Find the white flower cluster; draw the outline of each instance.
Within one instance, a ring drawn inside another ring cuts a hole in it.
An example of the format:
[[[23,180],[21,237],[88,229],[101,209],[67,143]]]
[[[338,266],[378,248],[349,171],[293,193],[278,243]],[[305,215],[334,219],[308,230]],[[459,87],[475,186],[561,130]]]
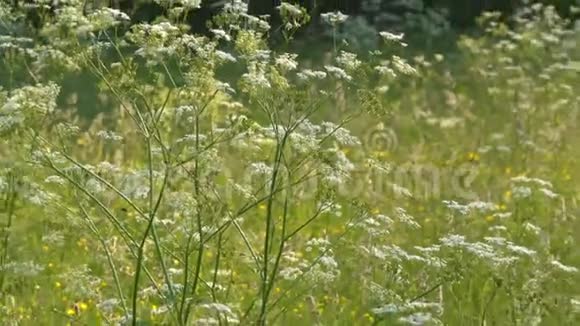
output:
[[[300,7],[296,5],[291,4],[287,2],[282,2],[277,8],[283,20],[285,30],[289,31],[298,28],[305,22],[307,18],[307,12]]]
[[[553,191],[553,186],[551,182],[543,180],[539,178],[532,178],[524,176],[520,176],[511,178],[512,186],[511,190],[514,198],[519,199],[523,199],[532,196],[534,187],[542,194],[548,198],[553,199],[559,196],[556,192]]]
[[[316,79],[321,80],[325,78],[326,78],[327,74],[326,72],[307,69],[304,69],[297,73],[297,77],[301,80],[305,81],[316,80]]]
[[[346,71],[339,67],[328,65],[326,65],[325,68],[330,75],[340,80],[352,81],[352,76],[348,75]]]
[[[14,128],[23,126],[27,122],[31,122],[41,120],[47,115],[53,112],[57,108],[56,100],[59,93],[60,89],[55,83],[50,83],[46,85],[27,86],[14,90],[4,103],[0,103],[0,132],[4,132]]]
[[[96,133],[96,136],[102,139],[103,140],[113,142],[118,142],[123,140],[123,137],[115,132],[110,130],[101,130]]]
[[[275,59],[276,66],[277,65],[282,71],[286,72],[291,71],[297,69],[298,65],[298,63],[296,59],[298,55],[296,54],[284,53],[280,55]]]
[[[383,31],[378,34],[383,38],[384,42],[390,43],[394,43],[404,47],[408,45],[402,41],[404,37],[404,33],[396,34],[385,31]]]
[[[352,71],[357,69],[358,68],[362,65],[362,61],[358,59],[357,55],[354,53],[347,52],[345,51],[341,51],[339,56],[336,58],[338,64],[348,71]]]
[[[497,210],[497,206],[493,203],[489,202],[475,201],[465,204],[460,204],[455,201],[451,200],[444,200],[443,202],[446,206],[448,208],[453,211],[457,212],[462,215],[466,215],[470,213],[475,211],[483,213]]]
[[[338,26],[338,25],[343,23],[348,19],[348,15],[346,15],[339,11],[334,11],[336,12],[332,12],[322,13],[320,16],[323,22],[334,27]]]
[[[130,22],[130,17],[125,13],[116,9],[106,7],[97,10],[89,15],[88,18],[94,30],[105,30],[119,25],[124,22]]]

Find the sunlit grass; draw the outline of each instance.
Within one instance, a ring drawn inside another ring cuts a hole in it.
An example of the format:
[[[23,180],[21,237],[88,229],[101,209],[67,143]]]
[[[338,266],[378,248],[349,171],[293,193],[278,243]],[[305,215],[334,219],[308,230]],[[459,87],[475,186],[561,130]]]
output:
[[[333,57],[319,67],[304,68],[300,57],[267,48],[267,21],[247,15],[240,1],[215,18],[213,37],[196,37],[180,29],[180,16],[163,23],[137,25],[126,35],[125,17],[110,9],[79,17],[80,4],[72,4],[45,25],[41,33],[52,40],[2,38],[2,66],[21,74],[0,91],[0,291],[0,323],[8,325],[95,325],[106,324],[175,325],[380,325],[574,325],[580,322],[578,181],[580,99],[575,91],[580,75],[572,67],[579,48],[569,41],[579,37],[551,8],[535,5],[509,28],[493,13],[480,18],[481,36],[461,38],[454,59],[432,53],[409,58],[402,34],[384,32],[381,51],[358,57],[337,39],[329,50]],[[58,106],[63,75],[53,71],[93,74],[110,106],[88,126]],[[283,39],[288,42],[309,18],[304,10],[288,4],[283,6]],[[334,29],[346,18],[335,13],[324,16]]]

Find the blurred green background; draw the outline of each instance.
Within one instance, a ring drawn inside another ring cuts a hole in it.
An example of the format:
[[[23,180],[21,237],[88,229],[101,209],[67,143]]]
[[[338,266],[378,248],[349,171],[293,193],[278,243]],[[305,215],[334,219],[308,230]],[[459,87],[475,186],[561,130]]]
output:
[[[486,11],[499,11],[506,20],[516,11],[530,5],[530,1],[522,0],[300,0],[291,2],[305,7],[311,16],[311,20],[307,27],[300,29],[294,37],[291,47],[283,50],[300,54],[301,61],[314,61],[318,63],[326,59],[325,53],[332,49],[333,35],[331,28],[320,21],[320,13],[338,10],[349,15],[349,19],[335,31],[340,48],[363,55],[376,48],[379,42],[378,31],[404,32],[406,41],[410,45],[407,51],[408,56],[416,55],[440,53],[453,61],[456,69],[461,69],[466,65],[457,49],[457,41],[461,35],[474,36],[482,31],[476,27],[476,18]],[[112,108],[107,97],[99,94],[97,84],[92,76],[86,72],[62,77],[61,107],[79,108],[81,116],[90,119],[99,113]],[[129,14],[133,24],[141,22],[153,22],[164,17],[165,11],[161,1],[145,0],[87,0],[88,8],[107,6],[119,9]],[[246,0],[250,13],[270,15],[270,21],[273,27],[270,37],[272,49],[286,47],[277,26],[280,21],[276,8],[282,0]],[[188,14],[187,21],[193,33],[208,34],[208,21],[222,9],[230,0],[202,0],[201,8]],[[576,5],[580,5],[580,0],[548,0],[542,2],[555,6],[560,15],[573,21],[579,14],[572,9]],[[18,83],[20,74],[0,62],[0,87],[10,89]],[[28,34],[35,30],[26,26],[4,25],[0,23],[0,34]],[[28,24],[34,26],[37,22],[37,15],[32,8],[28,14]],[[10,1],[12,6],[26,8],[26,1],[18,0],[3,0]],[[37,34],[32,37],[41,42],[49,42]],[[52,7],[58,7],[58,1],[54,1]]]

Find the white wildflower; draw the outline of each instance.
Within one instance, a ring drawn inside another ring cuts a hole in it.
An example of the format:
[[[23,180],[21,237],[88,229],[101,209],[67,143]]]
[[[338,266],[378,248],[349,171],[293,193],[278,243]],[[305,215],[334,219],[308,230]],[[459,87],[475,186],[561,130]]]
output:
[[[209,304],[204,304],[200,305],[201,308],[205,308],[208,309],[213,310],[222,314],[230,315],[234,315],[234,313],[232,309],[228,305],[221,303],[207,303]]]
[[[286,14],[291,17],[297,17],[303,15],[302,11],[299,6],[297,6],[287,2],[282,2],[277,8],[281,13],[282,14]]]
[[[338,264],[334,258],[330,256],[326,255],[320,257],[319,262],[325,267],[334,269],[338,268]]]
[[[541,228],[529,222],[526,222],[524,225],[524,229],[527,231],[536,235],[540,234],[541,230]]]
[[[472,202],[471,202],[467,205],[468,209],[473,210],[477,210],[481,212],[483,212],[492,211],[496,209],[496,205],[492,203],[488,202],[476,201]]]
[[[66,184],[66,180],[65,179],[61,177],[56,175],[53,175],[48,177],[43,181],[46,183],[51,183],[59,185],[63,185]],[[1,191],[1,186],[0,189]]]
[[[202,0],[180,0],[180,1],[185,8],[190,9],[199,9],[201,6]]]
[[[347,70],[354,70],[358,68],[362,63],[362,61],[358,59],[356,54],[344,51],[341,51],[340,55],[336,59],[338,64]]]
[[[210,29],[210,32],[214,35],[217,40],[222,39],[226,41],[231,41],[231,36],[225,31],[221,29]]]
[[[512,194],[514,198],[519,199],[527,198],[531,196],[532,194],[532,189],[528,187],[524,186],[516,186],[512,188]]]
[[[553,199],[558,197],[558,194],[547,188],[540,188],[539,191],[545,195],[547,197]]]
[[[252,163],[249,167],[249,171],[250,175],[257,175],[264,176],[271,175],[273,170],[270,166],[263,162],[258,162],[256,163]]]
[[[102,301],[97,304],[97,308],[102,311],[104,312],[111,313],[120,303],[119,299],[113,298],[109,299],[107,299]]]
[[[396,216],[398,220],[402,223],[407,225],[415,229],[421,228],[420,224],[418,224],[412,216],[408,214],[404,208],[400,207],[396,207],[395,210]]]
[[[283,279],[288,280],[294,280],[296,279],[303,274],[302,270],[296,267],[287,267],[289,268],[285,268],[280,271],[280,275]]]
[[[572,306],[574,314],[575,313],[580,313],[580,300],[578,299],[573,298],[571,299],[570,300],[570,305]]]
[[[511,178],[511,181],[515,183],[533,183],[542,187],[549,188],[553,188],[553,186],[551,182],[547,181],[537,178],[531,178],[524,176],[519,176]]]
[[[277,57],[275,60],[276,65],[284,71],[289,71],[297,69],[298,65],[296,59],[298,55],[296,54],[284,53]]]
[[[381,75],[391,77],[396,77],[397,75],[395,71],[390,67],[388,62],[384,62],[379,65],[374,67],[374,71],[375,70]]]
[[[402,40],[404,36],[404,33],[396,34],[386,31],[382,31],[378,34],[386,41],[394,41],[398,42]]]
[[[240,14],[247,13],[248,11],[248,4],[242,0],[231,0],[233,1],[228,1],[224,6],[224,12],[236,14]]]
[[[504,246],[508,243],[507,239],[506,239],[502,237],[484,237],[484,240],[489,243],[500,246]]]
[[[418,312],[412,314],[408,316],[402,317],[399,318],[399,322],[415,326],[423,326],[429,323],[435,322],[434,321],[434,319],[431,313],[422,312]]]
[[[571,266],[565,265],[559,261],[557,260],[553,260],[552,262],[551,260],[551,265],[555,268],[561,271],[568,273],[576,273],[578,272],[578,268]]]
[[[216,57],[221,60],[225,62],[235,62],[238,60],[231,54],[220,50],[216,50],[215,53]]]
[[[322,13],[320,16],[323,22],[332,26],[335,27],[340,24],[344,22],[348,19],[348,15],[343,14],[339,11],[334,11],[336,12],[332,12]]]
[[[97,132],[96,136],[104,140],[108,141],[117,142],[123,140],[123,137],[113,131],[103,130]]]
[[[417,70],[407,63],[407,61],[397,56],[393,56],[391,61],[395,70],[405,75],[413,75],[417,74]]]
[[[514,253],[529,256],[534,256],[536,253],[537,252],[533,250],[526,247],[516,245],[512,244],[508,244],[506,248]]]
[[[396,197],[401,197],[401,196],[405,197],[412,198],[413,196],[411,192],[408,188],[393,183],[392,185],[391,183],[391,187]]]
[[[267,89],[271,87],[271,84],[264,72],[263,69],[253,68],[249,72],[242,75],[241,80],[247,86],[248,90],[252,90]]]
[[[443,202],[447,207],[448,208],[454,211],[456,211],[462,215],[466,215],[470,212],[470,208],[466,205],[463,205],[456,202],[452,200],[450,201],[444,200]]]
[[[327,74],[326,72],[322,71],[318,71],[307,69],[303,69],[303,70],[297,73],[297,77],[301,80],[306,81],[308,81],[312,79],[322,79],[326,78]]]
[[[510,212],[497,212],[492,214],[493,216],[498,218],[499,219],[504,219],[508,218],[512,216],[512,213]]]
[[[390,43],[394,43],[398,44],[403,47],[407,47],[407,43],[403,42],[404,35],[403,33],[397,34],[385,31],[383,31],[379,33],[379,34],[385,42]]]
[[[450,234],[440,239],[440,241],[444,246],[453,247],[460,247],[466,244],[465,240],[465,236],[453,234]]]
[[[325,65],[325,68],[329,74],[333,76],[338,79],[343,79],[348,81],[352,80],[352,77],[349,75],[341,68],[333,66]]]
[[[119,10],[111,8],[106,7],[97,10],[93,13],[91,13],[88,17],[92,25],[95,30],[102,30],[110,28],[118,25],[122,22],[128,22],[132,19],[125,13]]]
[[[476,242],[472,243],[466,243],[464,246],[466,251],[467,251],[483,259],[493,259],[497,257],[497,255],[493,247],[485,243],[479,242]]]

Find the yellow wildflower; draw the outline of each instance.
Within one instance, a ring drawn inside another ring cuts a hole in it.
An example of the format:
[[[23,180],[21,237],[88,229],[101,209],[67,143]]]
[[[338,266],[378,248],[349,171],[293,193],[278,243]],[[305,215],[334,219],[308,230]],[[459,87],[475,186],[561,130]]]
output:
[[[512,192],[508,190],[508,192],[507,190],[504,194],[504,198],[506,201],[510,200],[512,196]]]
[[[467,155],[468,160],[470,161],[474,161],[476,162],[480,160],[480,155],[476,152],[469,152]]]

